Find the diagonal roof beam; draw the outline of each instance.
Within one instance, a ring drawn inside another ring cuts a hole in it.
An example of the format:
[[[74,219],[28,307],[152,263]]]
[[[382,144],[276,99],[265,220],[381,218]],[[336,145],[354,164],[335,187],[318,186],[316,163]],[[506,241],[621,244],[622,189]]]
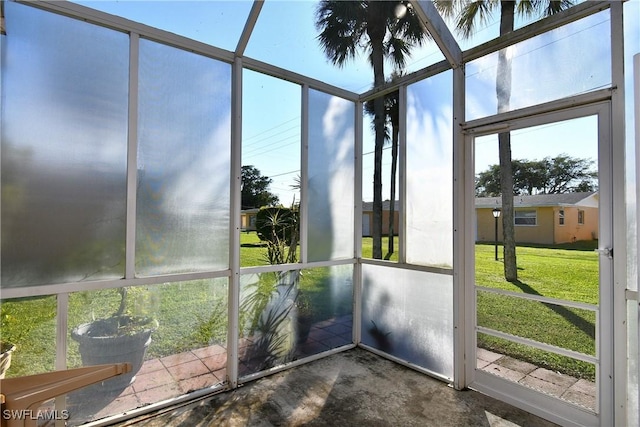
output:
[[[5,23],[4,10],[4,0],[0,0],[0,34],[2,35],[6,35]]]
[[[462,65],[462,53],[461,49],[439,13],[435,7],[432,1],[424,0],[410,0],[413,7],[422,23],[431,35],[453,69]]]
[[[265,0],[254,0],[253,4],[248,17],[245,23],[243,31],[238,42],[235,52],[235,57],[240,57],[244,56],[244,52],[248,44],[249,40],[254,28],[261,10]]]

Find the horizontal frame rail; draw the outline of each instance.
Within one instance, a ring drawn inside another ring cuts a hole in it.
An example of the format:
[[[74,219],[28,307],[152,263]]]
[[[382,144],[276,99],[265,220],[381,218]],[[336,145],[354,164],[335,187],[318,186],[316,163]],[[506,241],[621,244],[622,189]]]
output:
[[[387,261],[372,259],[360,259],[360,264],[365,265],[373,265],[391,268],[395,268],[405,270],[419,271],[429,273],[447,275],[454,276],[453,268],[447,268],[431,266],[425,266],[414,264],[398,263]]]
[[[476,290],[482,291],[495,294],[514,297],[529,300],[536,301],[548,304],[558,305],[580,309],[591,311],[598,313],[600,308],[596,305],[590,304],[558,299],[539,295],[509,291],[505,290],[480,286],[476,286]]]
[[[572,358],[597,365],[599,364],[599,359],[596,357],[570,350],[529,339],[498,331],[488,328],[477,326],[476,331],[484,334],[533,347],[549,352]]]

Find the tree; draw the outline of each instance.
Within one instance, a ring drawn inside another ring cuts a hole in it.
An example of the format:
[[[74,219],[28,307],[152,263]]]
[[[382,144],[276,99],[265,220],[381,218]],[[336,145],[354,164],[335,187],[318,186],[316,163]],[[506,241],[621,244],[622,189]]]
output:
[[[344,66],[347,61],[354,58],[361,48],[367,53],[374,75],[374,87],[380,87],[385,83],[384,67],[385,57],[399,69],[403,69],[411,49],[416,45],[421,45],[427,35],[411,6],[403,2],[393,1],[325,1],[320,2],[316,12],[316,26],[320,33],[318,38],[325,53],[331,62],[339,67]],[[381,175],[382,163],[382,153],[385,137],[385,118],[384,97],[378,97],[373,100],[375,143],[374,147],[373,208],[372,235],[373,239],[373,258],[382,259],[382,179]]]
[[[562,154],[553,158],[547,157],[540,161],[518,160],[512,160],[512,167],[514,179],[513,188],[513,194],[518,195],[551,194],[574,192],[594,191],[597,187],[595,183],[598,174],[591,169],[594,162],[588,159],[575,158]],[[476,182],[476,197],[493,197],[500,196],[500,165],[491,165],[488,170],[479,173]]]
[[[565,154],[562,154],[552,159],[545,158],[546,168],[548,175],[544,192],[549,194],[582,191],[592,191],[596,188],[593,183],[597,176],[597,172],[590,169],[594,162],[587,159],[573,158]]]
[[[400,120],[399,113],[399,92],[396,90],[384,96],[385,122],[385,141],[391,139],[392,147],[392,159],[390,175],[390,205],[389,210],[388,233],[389,238],[386,259],[388,259],[394,252],[394,239],[395,231],[394,226],[396,190],[396,182],[398,157],[399,135]],[[372,116],[374,115],[373,101],[368,101],[364,107],[366,113]],[[389,82],[393,82],[403,75],[401,71],[394,71],[391,76]],[[390,132],[386,127],[390,125]]]
[[[258,208],[264,206],[273,206],[278,204],[279,200],[278,196],[270,192],[268,188],[272,181],[272,179],[262,175],[258,169],[251,165],[247,166],[242,166],[241,175],[242,180],[241,201],[241,208],[244,209]]]
[[[571,0],[529,0],[511,1],[503,0],[499,1],[493,0],[474,1],[468,0],[435,0],[435,4],[439,11],[446,17],[452,17],[456,15],[456,28],[463,37],[468,38],[474,34],[476,22],[484,22],[491,13],[499,6],[500,12],[500,30],[499,35],[503,36],[513,31],[516,13],[521,16],[531,16],[536,15],[549,16],[568,8],[573,5]],[[505,280],[513,282],[517,280],[517,270],[514,229],[513,188],[513,177],[511,157],[511,147],[510,132],[503,132],[498,135],[499,143],[500,181],[502,204],[503,246],[504,254],[504,268]],[[511,68],[511,59],[507,54],[507,49],[501,49],[498,54],[498,66],[496,80],[496,92],[498,113],[509,111],[512,73]]]

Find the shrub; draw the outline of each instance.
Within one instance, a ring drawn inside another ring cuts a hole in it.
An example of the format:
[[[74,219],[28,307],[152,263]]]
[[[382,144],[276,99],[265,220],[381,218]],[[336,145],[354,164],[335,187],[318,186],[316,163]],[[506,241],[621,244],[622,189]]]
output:
[[[256,216],[256,229],[258,237],[262,240],[275,244],[283,242],[290,246],[293,241],[297,241],[297,233],[298,211],[290,208],[282,207],[265,207],[260,209]]]

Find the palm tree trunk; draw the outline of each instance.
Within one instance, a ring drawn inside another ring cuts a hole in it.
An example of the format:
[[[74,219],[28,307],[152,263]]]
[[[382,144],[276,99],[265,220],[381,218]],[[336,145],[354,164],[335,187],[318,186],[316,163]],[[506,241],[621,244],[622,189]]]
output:
[[[505,280],[512,282],[517,280],[517,268],[515,243],[513,181],[510,132],[499,133],[499,149],[500,181],[502,204],[503,243],[504,263]],[[499,52],[496,86],[498,112],[508,111],[510,102],[512,73],[511,60],[504,49]],[[501,5],[500,36],[513,31],[514,23],[515,1],[506,1],[502,0]]]
[[[382,259],[382,155],[385,136],[385,113],[384,96],[373,99],[374,111],[374,127],[375,135],[374,158],[373,199],[372,240],[373,238],[372,257],[375,259]],[[383,16],[375,10],[380,5],[373,1],[369,6],[369,23],[367,30],[372,48],[371,57],[371,61],[374,73],[374,87],[379,87],[385,83],[384,70],[384,52],[383,43],[386,30],[385,26],[375,22],[375,18],[379,18]]]
[[[394,226],[395,221],[394,221],[396,190],[396,177],[397,171],[398,149],[398,133],[399,131],[396,126],[392,126],[392,156],[391,171],[390,194],[390,203],[388,229],[388,252],[386,257],[388,260],[394,252],[394,237],[395,233]]]

